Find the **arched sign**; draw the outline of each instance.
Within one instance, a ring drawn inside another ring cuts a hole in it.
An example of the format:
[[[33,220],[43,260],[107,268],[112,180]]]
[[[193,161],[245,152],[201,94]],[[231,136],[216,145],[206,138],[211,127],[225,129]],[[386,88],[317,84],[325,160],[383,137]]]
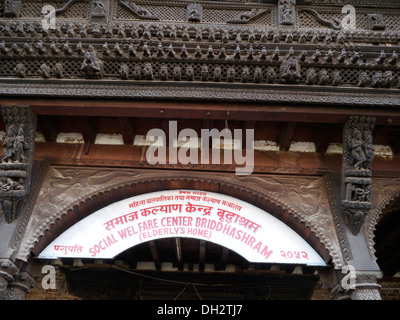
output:
[[[91,258],[108,259],[113,258],[128,248],[147,241],[165,238],[178,237],[195,238],[213,242],[230,249],[241,255],[250,262],[279,263],[289,263],[319,266],[326,266],[325,262],[308,243],[289,227],[270,214],[250,204],[226,195],[209,192],[189,190],[170,190],[145,194],[129,198],[112,204],[99,210],[83,219],[64,232],[41,252],[39,257],[48,259],[68,257],[75,258]]]

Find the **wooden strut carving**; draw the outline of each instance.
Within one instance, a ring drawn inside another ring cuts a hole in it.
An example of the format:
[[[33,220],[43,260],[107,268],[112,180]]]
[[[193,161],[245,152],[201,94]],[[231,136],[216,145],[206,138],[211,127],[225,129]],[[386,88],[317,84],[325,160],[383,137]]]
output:
[[[365,218],[372,206],[370,200],[370,194],[372,186],[372,176],[371,165],[374,159],[374,151],[372,133],[375,123],[375,119],[368,117],[351,117],[346,123],[344,128],[343,147],[342,174],[342,199],[341,203],[344,216],[346,223],[351,231],[354,235],[358,234]]]
[[[36,119],[28,106],[2,106],[2,111],[3,117],[6,127],[6,131],[3,137],[3,144],[4,156],[0,165],[0,206],[7,222],[11,223],[17,218],[18,214],[29,195],[31,182],[31,170],[32,166],[36,125]]]

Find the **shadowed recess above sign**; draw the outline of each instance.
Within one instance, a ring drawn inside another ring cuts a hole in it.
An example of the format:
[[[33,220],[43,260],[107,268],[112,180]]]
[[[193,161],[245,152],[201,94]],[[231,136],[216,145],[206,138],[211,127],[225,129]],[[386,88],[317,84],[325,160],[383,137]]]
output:
[[[238,253],[250,262],[265,263],[286,263],[319,266],[326,266],[325,262],[311,246],[293,230],[285,224],[270,214],[250,204],[235,198],[221,194],[211,192],[190,190],[170,190],[150,193],[132,197],[112,204],[97,211],[78,222],[63,233],[51,243],[40,253],[39,258],[49,259],[64,258],[88,258],[111,259],[129,248],[151,240],[175,237],[192,238],[213,242]]]

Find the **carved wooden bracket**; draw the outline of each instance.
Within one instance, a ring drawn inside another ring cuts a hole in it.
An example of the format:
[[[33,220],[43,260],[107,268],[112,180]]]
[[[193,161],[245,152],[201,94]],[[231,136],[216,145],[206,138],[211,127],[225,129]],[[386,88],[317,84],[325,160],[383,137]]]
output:
[[[3,118],[6,127],[6,131],[2,138],[4,155],[0,167],[0,207],[8,224],[13,222],[17,217],[25,201],[29,197],[31,182],[31,171],[33,159],[36,125],[36,118],[29,107],[25,106],[1,106]]]
[[[341,201],[343,213],[346,223],[351,231],[354,235],[358,234],[365,217],[371,209],[370,194],[372,186],[372,178],[371,165],[374,159],[374,148],[372,142],[372,133],[375,123],[375,118],[365,117],[356,117],[349,118],[344,127],[343,148],[342,173],[342,192]]]

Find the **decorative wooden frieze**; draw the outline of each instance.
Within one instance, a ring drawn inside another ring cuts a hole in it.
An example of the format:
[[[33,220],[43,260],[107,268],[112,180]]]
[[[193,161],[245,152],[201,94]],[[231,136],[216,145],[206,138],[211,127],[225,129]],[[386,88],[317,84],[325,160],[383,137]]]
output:
[[[370,194],[372,186],[372,176],[371,165],[374,159],[374,151],[372,133],[375,123],[375,119],[370,117],[359,117],[355,116],[350,118],[346,123],[344,127],[343,146],[342,175],[342,209],[346,223],[349,228],[354,235],[358,234],[365,218],[372,206],[370,198]]]
[[[36,119],[28,106],[2,106],[3,119],[6,126],[6,131],[2,139],[4,156],[0,165],[0,206],[7,223],[11,223],[17,218],[19,213],[30,193],[31,181],[31,171],[33,158],[36,124]]]
[[[400,33],[396,30],[383,32],[368,30],[367,13],[379,15],[365,9],[363,30],[341,30],[340,21],[333,20],[332,9],[313,7],[317,10],[305,7],[295,8],[295,0],[282,0],[275,3],[275,8],[270,4],[225,3],[201,2],[166,2],[162,4],[152,0],[119,1],[105,0],[70,0],[61,8],[57,9],[57,24],[55,29],[44,30],[38,19],[25,21],[27,11],[35,8],[32,1],[23,4],[20,18],[13,20],[0,18],[0,59],[5,60],[0,77],[8,81],[18,81],[13,88],[29,81],[40,83],[44,80],[60,84],[59,79],[79,80],[88,79],[122,80],[126,82],[162,80],[194,84],[198,81],[235,84],[246,86],[250,83],[257,83],[261,91],[273,84],[318,86],[347,88],[353,88],[363,92],[372,87],[380,92],[396,93],[400,87],[400,66],[398,57]],[[85,7],[89,18],[85,21],[77,20],[77,10]],[[393,18],[384,13],[389,31],[395,26]],[[390,51],[386,46],[383,53],[374,43],[390,44]],[[169,3],[173,8],[170,18],[164,13]],[[316,26],[305,24],[305,20],[313,22]],[[316,23],[316,17],[327,21]],[[262,28],[254,27],[264,21]],[[275,21],[273,12],[279,15]],[[314,10],[315,18],[310,10]]]

